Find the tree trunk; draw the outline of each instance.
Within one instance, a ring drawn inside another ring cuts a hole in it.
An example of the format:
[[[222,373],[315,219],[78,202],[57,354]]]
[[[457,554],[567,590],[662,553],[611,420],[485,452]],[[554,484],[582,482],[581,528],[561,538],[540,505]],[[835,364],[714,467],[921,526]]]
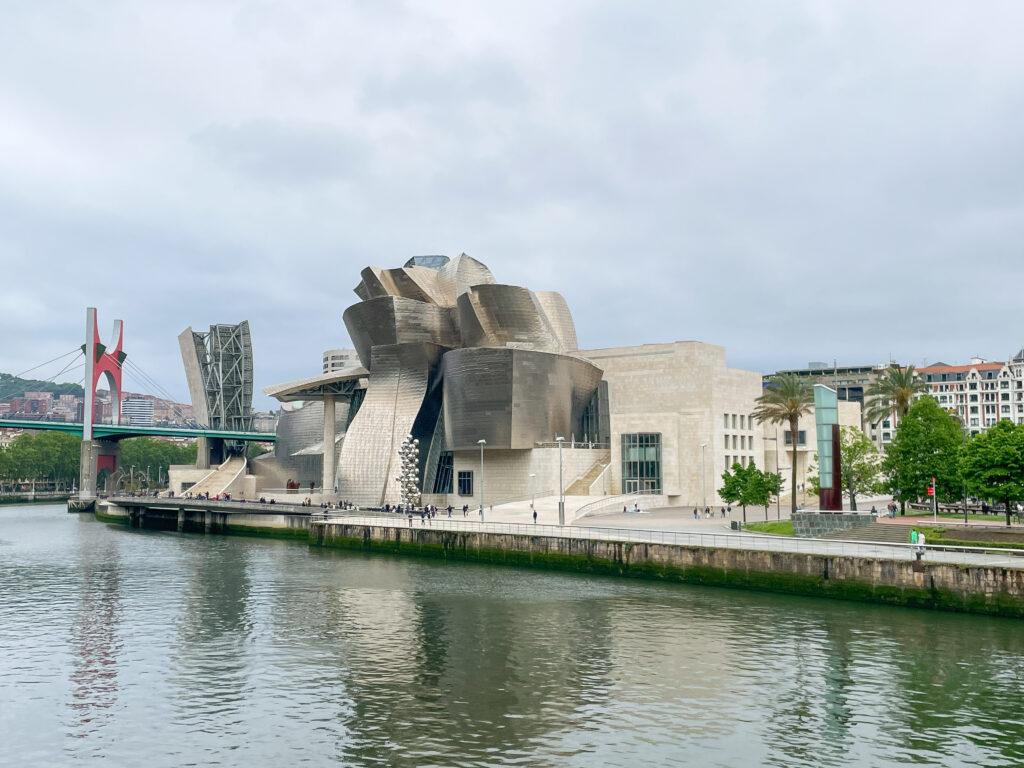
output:
[[[1010,498],[1007,498],[1005,502],[1005,506],[1006,526],[1011,528]]]
[[[851,511],[857,511],[856,494],[851,491],[849,495],[850,497]]]
[[[798,417],[792,417],[789,419],[790,425],[792,453],[791,462],[791,519],[794,517],[797,510],[797,481],[798,431],[799,421]]]
[[[746,509],[745,505],[741,505],[742,509],[743,521],[745,525],[747,521],[746,513]]]

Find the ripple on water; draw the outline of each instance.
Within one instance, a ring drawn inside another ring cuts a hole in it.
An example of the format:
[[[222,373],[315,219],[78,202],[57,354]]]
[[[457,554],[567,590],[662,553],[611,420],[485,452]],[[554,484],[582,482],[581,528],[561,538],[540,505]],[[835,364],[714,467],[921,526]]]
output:
[[[1012,705],[1024,689],[1024,641],[1016,623],[768,595],[314,550],[293,543],[122,530],[46,507],[0,509],[0,727],[0,764],[194,765],[581,766],[765,765],[769,766],[1024,765],[1024,725]]]

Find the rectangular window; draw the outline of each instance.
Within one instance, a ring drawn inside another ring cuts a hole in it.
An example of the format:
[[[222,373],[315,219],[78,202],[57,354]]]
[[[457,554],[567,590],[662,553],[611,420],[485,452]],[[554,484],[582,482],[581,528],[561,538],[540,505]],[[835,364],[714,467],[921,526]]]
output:
[[[798,430],[797,445],[802,446],[806,445],[806,430]],[[785,445],[792,446],[792,433],[788,430],[784,430],[784,441]]]
[[[458,492],[460,496],[473,496],[473,471],[460,470],[458,473]]]
[[[730,444],[730,436],[725,434],[724,439],[724,446],[727,450],[728,449]]]
[[[732,413],[731,418],[731,423],[732,429],[736,429],[737,427],[737,415]]]
[[[658,494],[662,493],[661,456],[661,433],[656,433],[621,434],[622,458],[622,489],[624,493]]]
[[[740,429],[745,430],[746,428],[746,416],[742,414],[740,416]]]
[[[973,427],[979,426],[979,419],[977,418],[971,418],[970,421],[970,426],[975,426]]]
[[[729,429],[729,415],[727,414],[723,414],[723,428],[725,429]]]
[[[1001,400],[1004,401],[1008,401],[1010,400],[1010,396],[1008,392],[1006,393],[1001,393]]]

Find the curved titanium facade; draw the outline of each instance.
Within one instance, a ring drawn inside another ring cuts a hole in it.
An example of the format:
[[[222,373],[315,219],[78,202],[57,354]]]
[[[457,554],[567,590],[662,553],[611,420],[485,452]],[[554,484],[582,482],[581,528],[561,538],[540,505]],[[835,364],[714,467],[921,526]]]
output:
[[[463,347],[503,347],[508,346],[552,352],[561,352],[562,348],[548,319],[535,295],[530,290],[517,286],[492,284],[472,287],[458,298],[458,314]]]
[[[362,301],[345,310],[344,321],[363,366],[370,372],[364,401],[348,427],[339,457],[338,494],[365,507],[398,502],[398,452],[403,438],[410,433],[420,441],[421,477],[431,478],[443,451],[477,447],[477,441],[485,438],[487,449],[530,449],[559,435],[582,434],[583,414],[600,381],[602,372],[590,362],[572,355],[578,347],[572,318],[564,299],[555,292],[536,293],[524,287],[498,284],[486,265],[463,254],[453,259],[412,260],[400,269],[365,268],[356,292]]]
[[[398,344],[373,347],[371,374],[365,397],[345,436],[340,456],[338,481],[341,495],[362,505],[380,505],[398,500],[398,451],[405,436],[412,433],[432,379],[436,373],[443,349],[430,344]]]
[[[460,339],[449,310],[436,305],[401,297],[386,296],[369,300],[349,307],[344,314],[344,321],[362,365],[372,372],[371,359],[374,347],[411,343],[419,344],[426,343],[448,348],[460,347]]]
[[[512,348],[465,348],[444,354],[442,370],[445,435],[447,450],[475,449],[478,439],[486,439],[488,448],[531,449],[539,442],[550,442],[558,435],[583,434],[580,425],[584,411],[601,379],[601,370],[586,360],[557,354]]]
[[[277,440],[274,447],[276,463],[283,477],[298,481],[306,489],[311,481],[319,485],[322,474],[322,454],[324,407],[322,402],[309,401],[302,403],[294,403],[281,410],[277,427]],[[349,403],[341,400],[336,406],[335,419],[335,434],[343,434],[348,420]]]

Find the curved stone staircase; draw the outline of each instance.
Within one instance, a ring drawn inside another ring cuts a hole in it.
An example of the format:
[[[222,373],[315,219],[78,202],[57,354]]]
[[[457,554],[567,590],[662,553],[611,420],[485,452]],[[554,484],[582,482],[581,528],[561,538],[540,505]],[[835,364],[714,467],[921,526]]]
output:
[[[242,456],[232,456],[194,485],[188,488],[186,492],[195,495],[208,493],[212,497],[226,492],[237,479],[244,474],[246,467],[246,458]]]

